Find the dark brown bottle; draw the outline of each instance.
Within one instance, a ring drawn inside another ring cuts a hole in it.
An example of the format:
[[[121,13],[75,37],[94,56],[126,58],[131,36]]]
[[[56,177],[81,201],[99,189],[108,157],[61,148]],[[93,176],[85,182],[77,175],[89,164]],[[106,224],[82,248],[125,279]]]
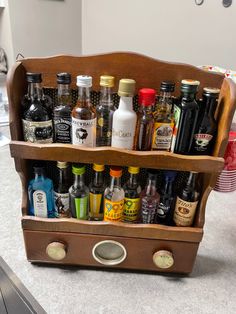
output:
[[[41,85],[42,79],[40,73],[28,73],[26,74],[28,85],[28,95],[24,96],[23,103],[24,105],[22,117],[24,140],[28,142],[41,143],[52,143],[53,141],[52,114],[51,107],[47,104],[51,101],[49,101],[49,97],[45,97],[43,93]]]
[[[175,125],[172,140],[171,147],[171,151],[176,153],[183,154],[189,154],[191,149],[193,140],[194,132],[198,116],[199,107],[196,99],[196,95],[200,82],[195,80],[186,79],[181,81],[181,96],[180,100],[179,105],[175,104],[174,109],[174,115]]]
[[[195,172],[190,172],[189,175],[188,179],[185,186],[184,186],[183,190],[178,193],[176,200],[173,221],[174,219],[174,223],[178,226],[191,226],[193,222],[199,199],[199,193],[197,189],[197,173]]]
[[[196,155],[203,155],[203,154],[207,155],[211,154],[217,130],[217,124],[214,116],[217,105],[220,89],[207,87],[203,89],[203,94],[199,113],[199,117],[197,123],[194,136],[192,148],[192,153]]]
[[[71,95],[70,91],[71,75],[68,73],[58,73],[57,76],[58,91],[57,104],[54,108],[53,113],[54,136],[54,142],[59,143],[71,143]]]

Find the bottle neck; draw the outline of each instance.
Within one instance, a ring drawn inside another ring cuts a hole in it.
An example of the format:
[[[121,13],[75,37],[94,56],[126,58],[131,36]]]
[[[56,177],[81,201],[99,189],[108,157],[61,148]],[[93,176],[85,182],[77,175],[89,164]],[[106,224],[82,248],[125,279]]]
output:
[[[121,181],[120,177],[111,177],[111,183],[110,187],[112,191],[114,187],[120,187],[121,185]]]
[[[155,194],[156,190],[156,179],[152,178],[148,178],[148,181],[146,189],[146,195],[151,196]]]
[[[133,111],[133,97],[126,97],[122,96],[120,97],[119,108],[117,109],[129,111]]]
[[[170,92],[164,91],[160,91],[159,101],[161,101],[165,102],[165,101],[169,103],[171,100],[172,102],[172,93]]]
[[[194,190],[195,188],[196,183],[197,173],[193,172],[190,172],[189,175],[186,186],[186,189],[190,190]]]
[[[152,109],[154,104],[146,105],[141,104],[139,108],[139,112],[140,111],[144,114],[148,114],[152,113]]]
[[[78,91],[78,99],[79,103],[83,106],[90,106],[90,87],[83,87],[79,86]]]
[[[84,174],[80,175],[78,175],[74,174],[74,184],[73,184],[75,188],[81,187],[84,186]]]
[[[196,99],[196,93],[194,92],[181,91],[181,98],[186,100],[187,101],[192,101]]]
[[[130,187],[137,186],[138,184],[138,174],[134,174],[130,173],[130,175],[129,179],[128,184]]]
[[[69,168],[62,168],[64,169],[58,168],[59,170],[59,183],[63,184],[64,182],[65,184],[68,178],[67,171],[68,171],[67,169]]]
[[[166,179],[165,180],[164,193],[170,195],[172,195],[173,184],[173,180],[171,180],[168,178]]]
[[[203,106],[205,106],[204,110],[207,115],[213,119],[214,119],[214,116],[217,104],[217,99],[213,97],[207,97],[203,95]]]
[[[104,181],[103,176],[103,172],[101,171],[97,172],[99,171],[95,171],[94,178],[93,182],[94,186],[99,186],[103,185]]]
[[[108,106],[112,104],[112,89],[110,87],[106,87],[102,86],[101,89],[101,93],[100,102],[102,105],[106,105]]]
[[[42,94],[43,96],[42,90],[41,83],[29,83],[28,86],[28,94],[29,98],[34,99],[42,99]]]
[[[44,180],[45,178],[44,174],[42,173],[35,173],[35,180]]]

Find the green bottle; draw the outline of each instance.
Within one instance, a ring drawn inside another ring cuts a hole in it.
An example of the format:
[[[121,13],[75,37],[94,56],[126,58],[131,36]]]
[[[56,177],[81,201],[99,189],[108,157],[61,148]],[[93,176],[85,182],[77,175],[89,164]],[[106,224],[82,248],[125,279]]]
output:
[[[69,188],[69,201],[71,212],[72,217],[83,220],[88,220],[89,197],[89,190],[84,181],[85,166],[81,165],[73,165],[72,168],[72,172],[74,176],[74,181],[73,185]]]

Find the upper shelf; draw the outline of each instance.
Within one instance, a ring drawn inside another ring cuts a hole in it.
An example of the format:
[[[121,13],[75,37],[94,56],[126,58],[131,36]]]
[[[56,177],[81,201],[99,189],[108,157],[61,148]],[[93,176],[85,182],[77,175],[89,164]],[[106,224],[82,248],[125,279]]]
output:
[[[149,168],[178,170],[181,171],[192,171],[209,173],[221,171],[224,165],[224,159],[219,157],[205,156],[192,156],[182,155],[159,151],[142,151],[144,152],[120,149],[109,147],[91,148],[81,147],[69,144],[36,144],[19,141],[12,141],[10,144],[11,156],[24,159],[48,160],[76,162],[105,164],[108,165],[133,166]]]

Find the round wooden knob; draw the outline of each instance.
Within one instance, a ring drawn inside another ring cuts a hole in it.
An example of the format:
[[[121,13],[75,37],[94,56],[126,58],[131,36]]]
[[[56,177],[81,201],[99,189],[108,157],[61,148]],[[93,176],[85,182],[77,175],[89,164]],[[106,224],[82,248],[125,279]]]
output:
[[[46,249],[46,254],[52,259],[56,261],[59,261],[65,258],[66,254],[66,248],[65,244],[58,242],[53,242],[49,244],[48,245]]]
[[[174,262],[173,254],[169,251],[165,250],[161,250],[154,253],[153,257],[153,261],[155,265],[159,268],[163,269],[167,269],[173,266]]]

